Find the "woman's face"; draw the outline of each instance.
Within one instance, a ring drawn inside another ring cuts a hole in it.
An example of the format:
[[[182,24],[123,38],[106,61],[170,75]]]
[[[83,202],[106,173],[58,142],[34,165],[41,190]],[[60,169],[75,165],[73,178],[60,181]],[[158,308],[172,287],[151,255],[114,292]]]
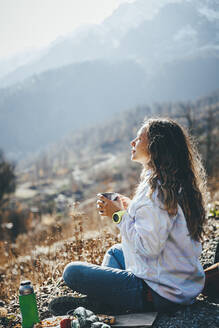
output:
[[[132,140],[130,144],[132,148],[131,151],[131,160],[141,163],[142,165],[146,167],[149,160],[148,147],[148,142],[147,138],[146,127],[142,127],[138,132],[136,138],[133,140]]]

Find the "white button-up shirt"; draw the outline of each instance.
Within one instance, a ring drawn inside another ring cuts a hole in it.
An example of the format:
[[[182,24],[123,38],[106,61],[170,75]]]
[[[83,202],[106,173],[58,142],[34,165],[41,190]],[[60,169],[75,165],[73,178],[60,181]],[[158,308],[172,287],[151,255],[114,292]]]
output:
[[[180,206],[178,206],[178,211],[175,217],[170,217],[167,211],[163,210],[157,196],[156,190],[151,199],[146,195],[148,191],[149,186],[146,182],[144,187],[133,199],[122,219],[118,226],[120,230],[122,238],[122,245],[124,254],[126,270],[128,270],[138,277],[142,279],[156,292],[160,295],[176,303],[189,304],[193,303],[196,297],[203,289],[205,279],[205,275],[199,259],[202,250],[200,242],[194,241],[189,235],[185,217]]]

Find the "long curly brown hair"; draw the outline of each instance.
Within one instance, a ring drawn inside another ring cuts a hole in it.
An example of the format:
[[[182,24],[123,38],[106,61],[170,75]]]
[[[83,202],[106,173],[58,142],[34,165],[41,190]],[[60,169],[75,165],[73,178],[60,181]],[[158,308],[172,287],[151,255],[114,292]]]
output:
[[[143,127],[146,131],[149,159],[148,168],[152,171],[148,180],[150,187],[149,197],[151,197],[156,188],[158,188],[158,197],[167,212],[172,216],[177,215],[177,205],[180,205],[184,213],[186,220],[189,233],[192,238],[197,241],[201,240],[205,218],[206,180],[205,171],[201,162],[200,156],[194,142],[185,129],[176,122],[167,118],[157,118],[144,121]],[[144,168],[140,178],[144,180],[146,170]]]

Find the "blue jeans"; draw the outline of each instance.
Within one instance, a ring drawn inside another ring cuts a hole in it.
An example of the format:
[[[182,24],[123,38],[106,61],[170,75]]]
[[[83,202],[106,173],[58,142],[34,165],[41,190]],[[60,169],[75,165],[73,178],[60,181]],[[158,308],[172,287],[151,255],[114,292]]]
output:
[[[153,299],[153,303],[147,301],[147,297],[149,286],[142,280],[129,271],[125,270],[125,262],[121,244],[116,244],[108,250],[105,255],[101,266],[96,265],[83,262],[73,262],[68,264],[65,268],[63,274],[63,278],[65,282],[72,290],[88,295],[89,299],[100,303],[112,313],[117,314],[131,312],[164,311],[172,309],[173,303],[160,296],[151,290]]]

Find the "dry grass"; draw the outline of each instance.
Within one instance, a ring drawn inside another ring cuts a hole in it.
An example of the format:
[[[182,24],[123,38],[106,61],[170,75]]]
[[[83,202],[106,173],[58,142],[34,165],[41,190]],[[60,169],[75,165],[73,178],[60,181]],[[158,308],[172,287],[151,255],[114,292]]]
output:
[[[41,222],[36,222],[35,226],[30,229],[27,234],[19,235],[15,243],[6,242],[0,241],[0,256],[1,260],[0,269],[0,300],[5,301],[7,307],[16,314],[18,310],[18,291],[21,280],[28,279],[32,281],[35,291],[40,295],[42,291],[47,288],[54,288],[62,275],[65,265],[72,261],[85,261],[96,264],[101,264],[104,255],[108,248],[120,241],[119,231],[114,228],[110,220],[106,218],[102,220],[97,214],[95,208],[90,206],[90,211],[86,211],[87,214],[83,213],[75,206],[67,217],[57,216],[45,217]],[[215,217],[209,218],[205,228],[206,232],[203,247],[203,255],[208,250],[211,240],[219,237],[217,226],[219,225],[215,215],[219,202],[209,204],[209,209],[215,208],[211,213]],[[43,317],[47,317],[47,312],[45,312]],[[20,325],[16,326],[12,325],[9,327],[20,327]],[[47,299],[50,292],[48,292]]]
[[[6,241],[0,243],[0,254],[1,258],[0,275],[0,299],[9,302],[18,292],[20,281],[24,279],[30,279],[37,290],[49,279],[55,282],[62,274],[65,265],[72,261],[85,261],[96,264],[100,264],[107,249],[114,244],[119,241],[117,234],[107,228],[100,230],[88,230],[88,219],[85,214],[80,212],[75,208],[69,217],[60,219],[58,221],[54,218],[49,224],[39,224],[27,234],[19,235],[14,244]],[[95,227],[94,219],[90,223],[92,227]],[[101,220],[96,214],[96,221]],[[100,229],[100,224],[95,225]]]

